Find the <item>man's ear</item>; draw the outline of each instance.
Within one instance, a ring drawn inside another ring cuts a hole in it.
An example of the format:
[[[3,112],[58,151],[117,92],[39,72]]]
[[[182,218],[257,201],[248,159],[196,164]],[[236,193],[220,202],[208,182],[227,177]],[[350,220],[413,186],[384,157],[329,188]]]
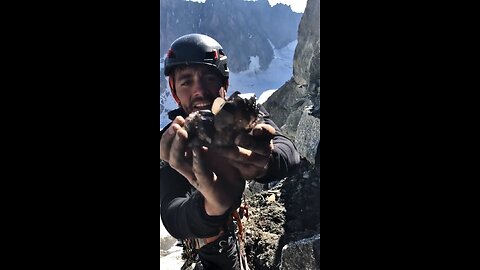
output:
[[[223,93],[223,97],[224,97],[228,96],[226,95],[229,84],[228,78],[227,80],[226,78],[224,85],[222,89]]]
[[[225,98],[226,98],[227,89],[226,91],[225,87],[221,87],[219,92],[219,96]]]

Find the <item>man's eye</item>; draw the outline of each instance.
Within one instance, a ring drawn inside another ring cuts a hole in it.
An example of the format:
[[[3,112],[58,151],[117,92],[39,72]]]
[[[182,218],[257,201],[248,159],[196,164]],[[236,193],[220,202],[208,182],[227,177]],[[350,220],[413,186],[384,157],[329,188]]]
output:
[[[184,80],[186,81],[182,81],[180,85],[183,86],[189,86],[191,84],[191,80]]]

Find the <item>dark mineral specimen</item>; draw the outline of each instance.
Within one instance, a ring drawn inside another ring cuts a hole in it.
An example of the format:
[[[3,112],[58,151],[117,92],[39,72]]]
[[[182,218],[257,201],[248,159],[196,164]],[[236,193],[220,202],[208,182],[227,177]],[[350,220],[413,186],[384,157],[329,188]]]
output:
[[[185,126],[189,136],[189,146],[222,147],[235,145],[234,141],[236,137],[242,133],[248,133],[255,125],[258,121],[258,109],[255,96],[249,99],[245,99],[239,96],[240,93],[237,91],[230,96],[228,100],[217,98],[212,106],[212,111],[208,110],[203,110],[192,113],[187,117]]]

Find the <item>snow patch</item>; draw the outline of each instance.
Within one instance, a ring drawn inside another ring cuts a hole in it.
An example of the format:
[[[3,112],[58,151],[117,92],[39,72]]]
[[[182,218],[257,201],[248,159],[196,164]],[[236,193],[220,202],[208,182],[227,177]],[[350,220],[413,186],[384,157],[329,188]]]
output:
[[[180,247],[175,246],[168,250],[169,254],[167,255],[162,257],[161,255],[160,260],[160,269],[165,270],[176,270],[181,269],[181,268],[184,263],[184,262],[181,257],[182,252],[182,248]]]
[[[160,218],[160,237],[162,238],[167,236],[171,236],[170,235],[164,226],[162,221]]]
[[[252,93],[241,93],[243,94],[239,94],[238,96],[244,99],[248,99],[254,96],[256,94]]]
[[[259,98],[258,97],[257,103],[262,104],[267,101],[270,96],[276,91],[279,89],[271,89],[269,90],[268,90],[262,93]]]
[[[259,70],[260,68],[259,60],[259,56],[250,56],[249,71],[255,72]]]
[[[160,95],[160,130],[167,125],[170,121],[168,117],[168,112],[177,108],[178,108],[178,106],[171,95],[169,87],[168,86],[167,87]],[[168,85],[168,79],[166,76],[165,80],[167,85]]]
[[[273,51],[274,49],[275,51],[275,47],[274,44],[269,40],[271,39],[267,39],[267,40],[269,43]]]
[[[246,99],[248,99],[254,96],[255,95],[257,99],[257,103],[260,104],[262,104],[268,100],[268,98],[278,89],[271,89],[262,93],[259,98],[255,93],[245,93],[239,94],[240,97]]]
[[[260,70],[259,57],[257,56],[250,57],[250,62],[248,70],[243,71],[236,73],[230,71],[229,86],[229,92],[232,93],[236,91],[243,93],[254,93],[258,98],[265,91],[269,89],[278,89],[293,76],[293,58],[297,41],[295,40],[288,44],[284,47],[279,49],[274,49],[274,57],[268,68],[264,71]]]

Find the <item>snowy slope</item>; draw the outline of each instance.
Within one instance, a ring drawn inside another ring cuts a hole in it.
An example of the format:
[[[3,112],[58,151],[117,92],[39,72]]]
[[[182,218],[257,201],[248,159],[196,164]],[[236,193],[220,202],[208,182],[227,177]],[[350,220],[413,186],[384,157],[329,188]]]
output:
[[[297,41],[295,40],[283,48],[279,49],[274,49],[274,58],[267,69],[264,71],[259,70],[258,56],[250,56],[250,62],[249,69],[238,73],[231,73],[229,81],[229,92],[239,91],[242,93],[254,93],[258,98],[265,90],[277,89],[290,79],[293,73],[293,57]]]

